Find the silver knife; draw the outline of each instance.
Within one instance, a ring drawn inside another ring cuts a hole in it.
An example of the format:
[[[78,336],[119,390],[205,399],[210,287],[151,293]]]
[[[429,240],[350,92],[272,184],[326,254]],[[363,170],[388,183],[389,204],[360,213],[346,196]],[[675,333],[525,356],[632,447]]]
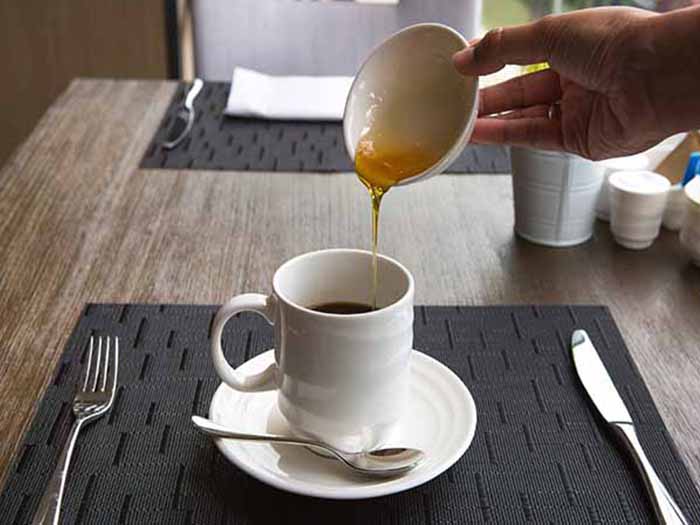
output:
[[[185,101],[184,106],[180,108],[175,118],[173,125],[170,127],[166,141],[162,142],[162,147],[169,150],[174,148],[187,136],[191,129],[195,118],[194,101],[203,87],[202,79],[196,78],[187,94]]]
[[[582,383],[589,396],[601,415],[626,445],[633,457],[641,473],[659,522],[664,525],[688,525],[689,523],[659,478],[645,454],[638,439],[631,416],[585,330],[575,330],[572,336],[572,351],[575,368]]]

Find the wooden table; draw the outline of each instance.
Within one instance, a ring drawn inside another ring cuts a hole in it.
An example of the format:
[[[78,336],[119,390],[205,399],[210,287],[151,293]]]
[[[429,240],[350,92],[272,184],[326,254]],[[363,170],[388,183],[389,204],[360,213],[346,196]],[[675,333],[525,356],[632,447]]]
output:
[[[18,446],[82,307],[87,302],[219,303],[242,291],[267,291],[273,270],[287,258],[305,251],[329,247],[368,247],[370,232],[368,196],[352,174],[335,175],[138,170],[139,161],[176,87],[169,82],[77,80],[52,106],[32,134],[0,172],[0,477],[4,479]],[[389,193],[384,202],[380,250],[399,259],[415,274],[418,304],[601,303],[608,304],[697,485],[700,477],[700,270],[690,265],[674,234],[665,231],[651,249],[636,253],[617,247],[603,224],[598,224],[595,239],[577,248],[548,250],[514,238],[511,185],[509,176],[443,176]]]

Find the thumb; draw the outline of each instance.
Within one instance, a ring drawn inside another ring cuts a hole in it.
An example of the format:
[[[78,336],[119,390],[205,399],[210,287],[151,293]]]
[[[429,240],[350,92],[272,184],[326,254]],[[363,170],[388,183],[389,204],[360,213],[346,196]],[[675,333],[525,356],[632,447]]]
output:
[[[470,45],[453,56],[454,65],[459,72],[466,75],[485,75],[498,71],[507,64],[516,64],[523,65],[537,63],[548,60],[548,51],[541,27],[537,21],[533,23],[491,30],[481,39],[470,41]]]

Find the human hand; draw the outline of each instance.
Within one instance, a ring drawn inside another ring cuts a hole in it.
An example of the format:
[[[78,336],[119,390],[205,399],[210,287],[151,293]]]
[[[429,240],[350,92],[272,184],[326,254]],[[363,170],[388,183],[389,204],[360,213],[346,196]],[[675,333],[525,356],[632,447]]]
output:
[[[677,106],[671,98],[681,96],[659,76],[673,77],[674,70],[691,66],[683,62],[678,47],[693,42],[678,42],[662,46],[657,45],[661,37],[656,20],[670,15],[660,15],[633,8],[597,8],[544,18],[529,24],[492,30],[482,38],[473,40],[468,48],[457,53],[454,58],[455,67],[466,75],[484,75],[498,71],[507,64],[530,64],[548,61],[550,69],[518,77],[480,91],[479,116],[471,140],[480,143],[499,143],[567,151],[592,159],[599,159],[638,152],[648,148],[686,125],[682,118],[668,119],[662,113]],[[676,74],[676,82],[688,80]]]

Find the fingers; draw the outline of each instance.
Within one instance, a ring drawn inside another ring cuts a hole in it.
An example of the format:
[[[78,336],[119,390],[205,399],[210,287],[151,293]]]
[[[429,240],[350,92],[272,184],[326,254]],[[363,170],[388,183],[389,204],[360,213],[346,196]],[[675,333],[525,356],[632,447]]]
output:
[[[548,60],[548,52],[543,33],[537,21],[529,24],[491,30],[486,35],[473,45],[471,41],[468,47],[456,53],[453,58],[456,69],[466,75],[484,75],[498,71],[507,64],[518,64],[522,65],[542,62]]]
[[[482,118],[477,120],[472,136],[472,142],[483,144],[503,144],[557,150],[563,149],[561,134],[561,124],[559,120],[551,120],[541,117],[529,117],[518,119],[496,118]]]
[[[551,105],[538,105],[520,109],[518,109],[504,113],[493,118],[504,120],[513,120],[527,118],[548,118],[549,116]]]
[[[496,85],[485,88],[480,91],[479,115],[489,115],[520,108],[543,104],[550,104],[560,99],[562,95],[559,76],[556,72],[548,69],[530,74],[517,77]]]

